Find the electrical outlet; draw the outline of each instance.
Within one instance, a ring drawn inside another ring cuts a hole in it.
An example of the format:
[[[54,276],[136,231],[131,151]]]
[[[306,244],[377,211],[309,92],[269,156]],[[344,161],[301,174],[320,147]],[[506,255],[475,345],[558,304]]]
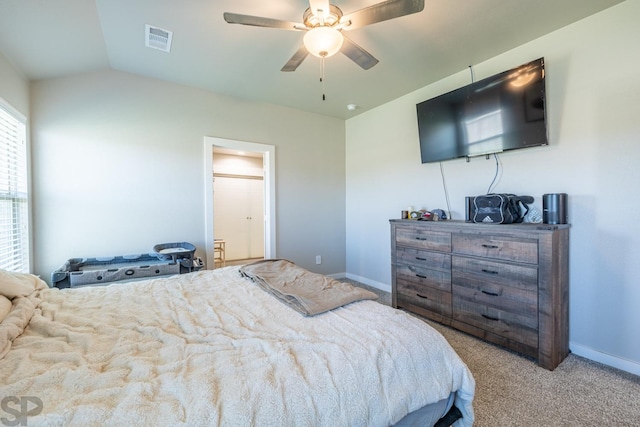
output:
[[[318,265],[322,263],[322,257],[319,255],[317,255],[316,258],[316,264],[318,264]]]

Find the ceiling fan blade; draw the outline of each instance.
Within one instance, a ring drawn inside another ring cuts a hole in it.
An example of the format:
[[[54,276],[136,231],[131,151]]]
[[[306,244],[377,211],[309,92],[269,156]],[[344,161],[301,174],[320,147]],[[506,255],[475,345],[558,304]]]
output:
[[[289,60],[280,71],[287,72],[291,72],[295,71],[308,55],[307,49],[303,46],[298,49],[294,55]]]
[[[344,29],[349,30],[362,27],[371,24],[388,20],[422,11],[424,8],[424,0],[389,0],[359,10],[342,17],[340,22],[344,24]]]
[[[323,19],[329,15],[330,5],[329,0],[309,0],[310,8],[313,14],[319,18],[322,16]]]
[[[342,53],[353,61],[358,65],[365,70],[369,69],[376,65],[379,61],[375,57],[345,36],[341,50],[341,54]]]
[[[288,30],[300,30],[301,28],[305,28],[304,24],[293,22],[261,17],[225,12],[223,16],[227,23],[261,27],[276,28]]]

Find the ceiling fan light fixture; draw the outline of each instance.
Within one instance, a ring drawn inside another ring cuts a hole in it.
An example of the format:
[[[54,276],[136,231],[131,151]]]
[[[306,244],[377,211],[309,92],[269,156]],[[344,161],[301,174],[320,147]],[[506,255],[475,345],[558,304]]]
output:
[[[325,26],[321,26],[313,28],[306,32],[303,39],[304,46],[309,52],[311,54],[317,57],[324,58],[330,57],[339,52],[343,44],[344,38],[341,32],[334,28]]]
[[[375,57],[342,34],[342,30],[359,28],[369,25],[421,12],[424,8],[425,0],[383,0],[377,3],[345,15],[340,8],[330,3],[331,0],[308,0],[309,6],[303,13],[303,22],[299,23],[276,19],[226,12],[222,15],[226,23],[306,32],[303,43],[280,71],[287,72],[295,71],[302,62],[309,54],[323,59],[334,55],[339,51],[363,69],[368,70],[379,62]],[[322,63],[324,71],[324,61]]]

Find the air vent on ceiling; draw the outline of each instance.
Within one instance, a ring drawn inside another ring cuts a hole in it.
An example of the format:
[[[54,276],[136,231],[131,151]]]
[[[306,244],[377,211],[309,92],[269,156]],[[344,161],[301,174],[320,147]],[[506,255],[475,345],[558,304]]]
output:
[[[147,47],[169,52],[171,48],[172,38],[173,32],[156,27],[146,24],[145,27],[145,44]]]

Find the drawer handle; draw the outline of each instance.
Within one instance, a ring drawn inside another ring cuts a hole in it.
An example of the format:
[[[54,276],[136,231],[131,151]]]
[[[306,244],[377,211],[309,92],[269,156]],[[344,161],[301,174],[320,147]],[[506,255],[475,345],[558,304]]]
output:
[[[416,240],[425,241],[428,239],[424,237],[415,237]]]
[[[499,321],[501,319],[497,318],[483,314],[482,313],[482,317],[483,317],[489,320],[495,321]]]
[[[427,277],[423,275],[417,274],[414,276],[424,279],[428,278]]]
[[[500,272],[491,270],[483,269],[481,270],[481,271],[488,274],[500,274],[498,273]]]
[[[481,246],[488,249],[497,249],[500,247],[496,245],[482,244]]]
[[[416,295],[420,298],[425,299],[429,299],[428,297],[418,293]]]
[[[421,257],[415,257],[416,260],[425,261],[428,259]]]
[[[494,296],[498,296],[501,294],[497,293],[484,290],[481,290],[481,292],[487,295]]]

